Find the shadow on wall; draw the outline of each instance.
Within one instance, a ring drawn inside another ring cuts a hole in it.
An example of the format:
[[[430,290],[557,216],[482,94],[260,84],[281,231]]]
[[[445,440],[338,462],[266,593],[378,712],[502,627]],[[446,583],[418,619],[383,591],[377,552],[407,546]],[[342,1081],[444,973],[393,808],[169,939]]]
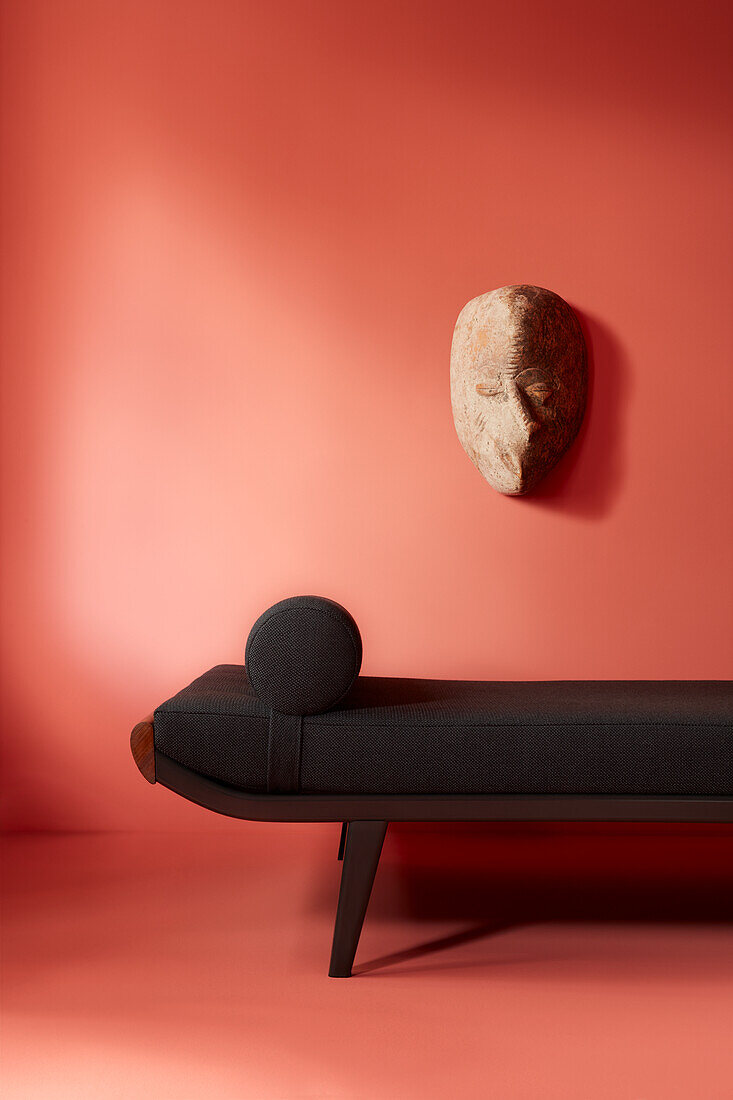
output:
[[[579,434],[567,453],[534,492],[520,500],[587,518],[599,518],[610,510],[623,484],[624,466],[624,413],[629,391],[628,378],[628,362],[622,347],[604,324],[573,306],[580,323],[587,346],[589,383],[587,408]]]

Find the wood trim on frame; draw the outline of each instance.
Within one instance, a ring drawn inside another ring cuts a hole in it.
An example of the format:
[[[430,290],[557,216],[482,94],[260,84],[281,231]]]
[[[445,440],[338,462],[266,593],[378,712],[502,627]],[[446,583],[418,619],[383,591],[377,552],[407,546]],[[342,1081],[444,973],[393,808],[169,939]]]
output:
[[[130,746],[135,763],[141,773],[150,784],[156,784],[156,760],[154,744],[153,714],[150,714],[146,719],[136,725],[132,731],[130,738]]]

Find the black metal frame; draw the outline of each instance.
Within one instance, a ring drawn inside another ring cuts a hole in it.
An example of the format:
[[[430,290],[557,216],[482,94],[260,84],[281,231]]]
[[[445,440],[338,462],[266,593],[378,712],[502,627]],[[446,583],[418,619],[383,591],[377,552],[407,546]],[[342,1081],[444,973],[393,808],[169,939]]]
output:
[[[329,975],[335,977],[349,977],[387,828],[389,821],[537,821],[733,823],[733,797],[530,795],[406,795],[402,796],[328,795],[276,795],[247,793],[194,772],[156,750],[155,755],[155,780],[179,795],[207,809],[231,817],[260,821],[349,823],[343,826],[339,851],[343,864]]]

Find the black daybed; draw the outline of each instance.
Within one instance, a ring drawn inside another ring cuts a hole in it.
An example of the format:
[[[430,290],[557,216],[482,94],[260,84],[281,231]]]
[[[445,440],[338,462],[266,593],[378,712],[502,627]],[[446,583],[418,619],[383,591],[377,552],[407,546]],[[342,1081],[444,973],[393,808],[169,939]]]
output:
[[[733,822],[733,681],[467,682],[360,677],[361,639],[353,618],[339,605],[322,597],[302,596],[283,601],[266,611],[253,626],[246,647],[245,666],[221,665],[210,670],[161,706],[131,732],[132,753],[142,774],[201,806],[233,817],[273,821],[336,821],[344,823],[340,853],[344,860],[329,974],[349,977],[388,821],[536,820]]]

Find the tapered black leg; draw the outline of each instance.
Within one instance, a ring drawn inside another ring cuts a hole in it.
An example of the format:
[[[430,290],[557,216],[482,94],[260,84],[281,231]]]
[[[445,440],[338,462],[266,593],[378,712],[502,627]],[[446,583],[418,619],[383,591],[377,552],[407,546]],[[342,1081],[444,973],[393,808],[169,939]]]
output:
[[[348,827],[329,972],[330,977],[349,977],[356,951],[377,868],[388,823],[384,821],[351,821]]]
[[[344,857],[345,847],[348,828],[348,822],[342,822],[337,858],[339,862],[342,861]]]

